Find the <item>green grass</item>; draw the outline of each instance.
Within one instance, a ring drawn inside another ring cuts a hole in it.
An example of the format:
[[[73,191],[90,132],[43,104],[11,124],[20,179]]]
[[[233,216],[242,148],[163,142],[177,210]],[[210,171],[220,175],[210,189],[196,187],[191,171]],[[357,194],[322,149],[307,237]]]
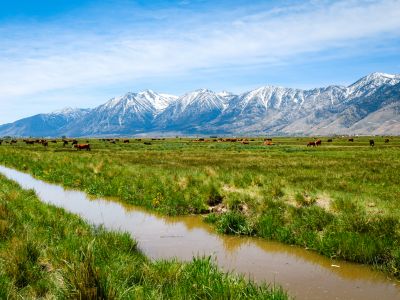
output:
[[[214,143],[210,142],[196,143],[188,139],[172,139],[151,141],[152,145],[143,145],[145,140],[113,144],[91,139],[92,152],[78,151],[54,143],[47,149],[40,145],[31,146],[22,144],[0,146],[0,163],[28,172],[41,179],[84,191],[95,196],[116,196],[124,202],[145,207],[168,215],[191,214],[206,214],[212,205],[214,213],[206,217],[206,221],[215,224],[217,231],[228,234],[253,235],[309,248],[327,256],[376,266],[400,278],[400,142],[400,138],[391,136],[389,144],[384,143],[385,137],[374,137],[376,147],[369,147],[369,137],[359,137],[353,143],[344,138],[334,138],[333,143],[327,143],[324,137],[322,147],[310,148],[305,146],[309,138],[273,138],[274,146],[263,146],[261,139],[256,139],[248,145],[228,142]]]
[[[179,299],[287,299],[287,295],[279,288],[257,285],[237,276],[221,273],[209,258],[195,258],[189,263],[182,263],[175,261],[150,261],[138,251],[136,243],[125,233],[108,232],[103,229],[90,226],[76,216],[58,208],[41,203],[33,192],[20,189],[17,185],[0,176],[0,299]]]

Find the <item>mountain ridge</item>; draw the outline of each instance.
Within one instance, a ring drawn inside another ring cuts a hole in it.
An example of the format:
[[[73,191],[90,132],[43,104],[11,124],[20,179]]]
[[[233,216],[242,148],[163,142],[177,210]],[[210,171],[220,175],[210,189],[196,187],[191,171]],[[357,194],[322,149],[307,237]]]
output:
[[[0,125],[0,136],[62,136],[147,135],[145,134],[170,135],[226,134],[233,135],[255,135],[272,134],[276,135],[357,134],[400,134],[400,74],[389,74],[375,72],[361,78],[349,86],[332,85],[308,90],[267,85],[241,94],[235,94],[225,91],[216,93],[208,89],[200,89],[177,96],[159,93],[149,90],[136,93],[129,92],[122,96],[111,98],[106,102],[92,109],[77,109],[67,108],[48,114],[41,114],[18,120],[12,123]]]

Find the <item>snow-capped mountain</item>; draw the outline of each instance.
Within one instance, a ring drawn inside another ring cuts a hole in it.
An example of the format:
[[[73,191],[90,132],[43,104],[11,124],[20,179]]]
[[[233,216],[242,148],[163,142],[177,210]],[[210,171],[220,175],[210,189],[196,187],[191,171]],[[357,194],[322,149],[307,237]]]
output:
[[[128,93],[121,97],[112,98],[107,102],[91,110],[66,109],[50,114],[42,114],[0,126],[0,136],[8,135],[15,136],[97,136],[106,135],[161,134],[204,134],[255,135],[270,134],[282,135],[377,134],[400,134],[400,76],[382,73],[373,73],[364,77],[347,87],[335,85],[307,90],[270,86],[266,86],[237,95],[225,91],[217,93],[206,89],[202,89],[187,93],[180,97],[158,93],[148,90],[138,93]]]
[[[156,93],[150,90],[138,93],[128,93],[123,96],[113,98],[104,104],[97,107],[90,111],[88,115],[74,124],[72,124],[67,128],[66,133],[73,136],[86,135],[111,134],[127,134],[140,131],[147,130],[151,128],[154,117],[175,101],[177,97],[169,95]]]
[[[0,125],[0,136],[22,136],[26,137],[33,136],[54,136],[63,135],[65,127],[84,117],[91,109],[80,109],[66,108],[47,114],[40,114],[21,119],[13,123]]]
[[[193,92],[188,93],[177,99],[172,103],[161,113],[156,117],[154,123],[156,127],[166,129],[176,129],[181,130],[185,128],[199,127],[216,118],[225,108],[225,99],[206,89],[200,89]]]

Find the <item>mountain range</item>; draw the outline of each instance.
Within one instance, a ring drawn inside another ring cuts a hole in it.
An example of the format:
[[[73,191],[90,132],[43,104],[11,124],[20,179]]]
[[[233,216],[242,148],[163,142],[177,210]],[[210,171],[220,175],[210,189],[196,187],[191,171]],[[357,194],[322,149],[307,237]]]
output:
[[[266,86],[238,95],[224,91],[219,93],[206,89],[201,89],[178,96],[157,93],[150,90],[137,93],[128,93],[123,96],[113,98],[101,105],[92,109],[76,109],[68,108],[47,114],[39,114],[0,126],[0,136],[18,136],[22,137],[35,136],[51,137],[60,136],[72,136],[76,137],[87,136],[172,135],[325,135],[341,134],[380,135],[400,135],[400,75],[395,75],[380,73],[373,73],[346,87],[337,85],[306,90],[271,86]]]

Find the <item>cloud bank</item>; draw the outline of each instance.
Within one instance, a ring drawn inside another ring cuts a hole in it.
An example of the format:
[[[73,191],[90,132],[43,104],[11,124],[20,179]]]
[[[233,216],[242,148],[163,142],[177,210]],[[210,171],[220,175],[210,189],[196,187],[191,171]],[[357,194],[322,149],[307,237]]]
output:
[[[82,87],[98,89],[103,86],[149,78],[179,78],[191,76],[200,70],[222,71],[226,68],[237,68],[263,65],[267,68],[279,64],[287,64],[303,55],[319,57],[323,51],[338,52],[345,50],[358,52],[373,51],[378,47],[391,47],[390,41],[400,38],[400,1],[312,1],[290,6],[264,6],[260,4],[244,7],[238,6],[231,10],[198,11],[176,7],[164,7],[150,10],[139,6],[116,6],[109,17],[105,16],[110,7],[96,8],[44,22],[37,20],[0,24],[0,105],[11,99],[21,99],[63,89]]]

